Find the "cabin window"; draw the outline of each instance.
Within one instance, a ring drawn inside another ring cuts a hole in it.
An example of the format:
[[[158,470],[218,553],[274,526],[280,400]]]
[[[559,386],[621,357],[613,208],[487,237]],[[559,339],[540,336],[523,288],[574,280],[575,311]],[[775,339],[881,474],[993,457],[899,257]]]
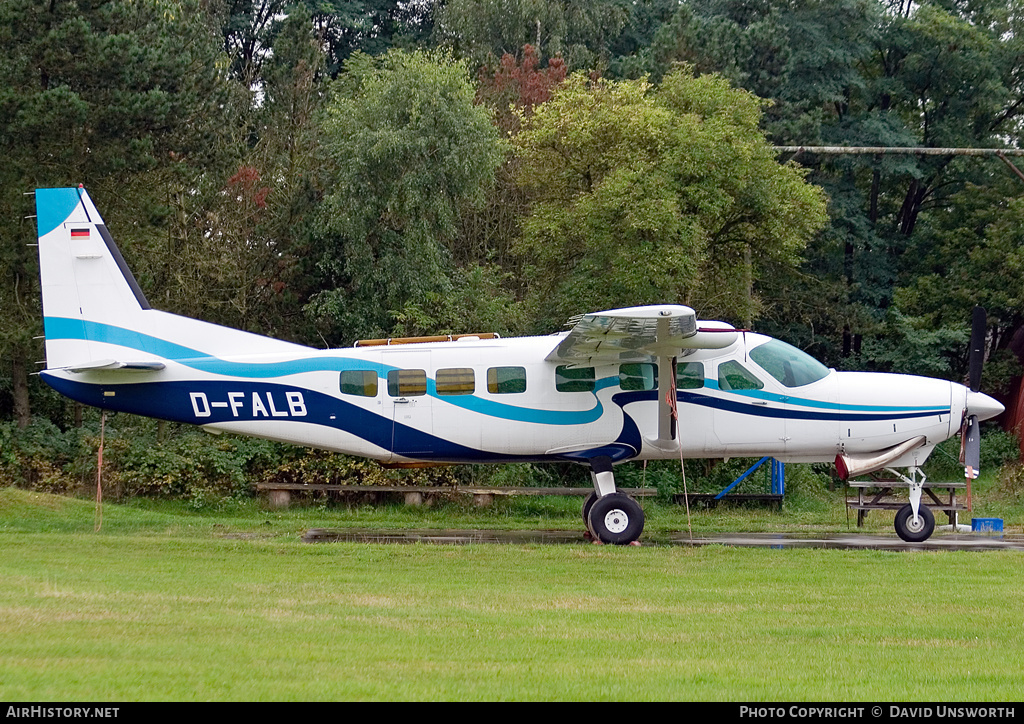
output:
[[[563,392],[589,392],[595,390],[595,371],[593,367],[580,367],[558,366],[555,371],[556,390]]]
[[[829,375],[830,369],[806,353],[782,341],[773,339],[766,343],[758,346],[749,352],[749,357],[774,378],[787,387],[798,387],[813,383]]]
[[[738,362],[731,360],[718,365],[719,389],[726,391],[758,390],[763,388],[763,384],[757,377]]]
[[[657,379],[657,368],[654,364],[646,363],[631,363],[619,365],[619,387],[625,391],[643,391],[656,389],[658,384]]]
[[[389,395],[394,397],[405,396],[420,396],[426,394],[427,382],[425,370],[419,369],[409,370],[390,370],[387,375],[388,391]]]
[[[704,387],[704,365],[700,362],[677,363],[676,382],[677,389],[699,389]]]
[[[345,370],[340,373],[340,391],[344,394],[368,397],[376,397],[378,392],[378,377],[376,371],[370,370]]]
[[[475,390],[475,379],[474,370],[470,368],[446,368],[448,369],[437,369],[435,381],[438,395],[458,395],[473,394]]]
[[[506,367],[496,367],[487,369],[487,391],[493,394],[507,394],[524,393],[526,389],[526,371],[524,367],[510,366]]]

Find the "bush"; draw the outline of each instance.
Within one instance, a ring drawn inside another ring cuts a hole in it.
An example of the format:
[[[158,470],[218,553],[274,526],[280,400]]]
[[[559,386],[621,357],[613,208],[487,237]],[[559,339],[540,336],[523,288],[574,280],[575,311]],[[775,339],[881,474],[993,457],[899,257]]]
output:
[[[1004,466],[1000,471],[998,478],[997,491],[999,496],[1014,503],[1019,503],[1024,502],[1024,465],[1017,463]]]
[[[0,474],[4,479],[24,488],[60,494],[75,492],[95,481],[95,461],[90,470],[80,463],[91,454],[94,462],[96,449],[91,446],[90,439],[99,432],[89,427],[78,428],[62,431],[46,418],[35,417],[26,428],[19,428],[12,422],[0,423]]]
[[[1015,434],[1004,431],[996,427],[982,427],[980,465],[982,471],[996,471],[1006,465],[1018,462],[1021,458],[1019,439]],[[964,476],[963,465],[960,461],[961,437],[957,435],[939,444],[922,468],[929,479],[935,481],[962,480]]]
[[[980,464],[982,470],[990,470],[997,469],[1005,465],[1019,462],[1021,458],[1020,442],[1017,435],[996,428],[988,430],[982,429]]]

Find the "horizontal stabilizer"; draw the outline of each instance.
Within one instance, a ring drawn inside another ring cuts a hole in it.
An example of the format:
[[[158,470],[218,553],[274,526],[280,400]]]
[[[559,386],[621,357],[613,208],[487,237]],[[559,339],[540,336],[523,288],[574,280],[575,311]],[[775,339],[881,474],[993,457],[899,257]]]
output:
[[[144,361],[122,362],[110,359],[91,361],[91,362],[79,365],[74,365],[63,368],[72,373],[79,373],[95,371],[134,371],[138,372],[157,371],[165,368],[165,364],[158,361]]]

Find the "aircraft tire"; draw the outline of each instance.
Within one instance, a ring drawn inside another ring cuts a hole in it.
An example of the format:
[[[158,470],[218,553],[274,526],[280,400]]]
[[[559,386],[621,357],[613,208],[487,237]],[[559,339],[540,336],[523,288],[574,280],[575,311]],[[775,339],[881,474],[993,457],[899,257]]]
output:
[[[908,504],[899,509],[895,517],[894,525],[898,536],[903,540],[909,542],[922,542],[928,539],[934,531],[935,524],[934,515],[926,505],[919,506],[919,519],[916,525],[913,520],[912,506]]]
[[[591,492],[585,499],[582,509],[582,517],[585,524],[589,527],[589,516],[590,510],[594,503],[598,499],[597,492]]]
[[[590,509],[588,517],[588,525],[594,536],[604,543],[620,545],[627,545],[637,540],[643,531],[644,523],[644,513],[639,504],[628,496],[621,493],[613,493],[596,499]]]

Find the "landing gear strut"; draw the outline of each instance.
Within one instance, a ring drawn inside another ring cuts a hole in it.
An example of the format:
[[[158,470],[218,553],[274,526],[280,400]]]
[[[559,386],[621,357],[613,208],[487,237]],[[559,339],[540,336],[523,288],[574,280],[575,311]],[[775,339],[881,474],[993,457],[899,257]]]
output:
[[[636,541],[642,533],[644,525],[644,513],[639,504],[627,495],[617,492],[615,488],[611,459],[606,456],[590,459],[591,475],[594,484],[595,492],[589,495],[584,503],[582,513],[585,522],[592,536],[603,543],[622,545],[627,545]]]
[[[886,468],[909,484],[909,503],[898,510],[895,518],[894,525],[897,535],[903,540],[909,542],[923,542],[931,536],[935,527],[934,515],[927,506],[921,505],[922,490],[925,479],[923,472],[917,467],[911,467],[909,471],[910,477],[905,476],[890,468]]]

